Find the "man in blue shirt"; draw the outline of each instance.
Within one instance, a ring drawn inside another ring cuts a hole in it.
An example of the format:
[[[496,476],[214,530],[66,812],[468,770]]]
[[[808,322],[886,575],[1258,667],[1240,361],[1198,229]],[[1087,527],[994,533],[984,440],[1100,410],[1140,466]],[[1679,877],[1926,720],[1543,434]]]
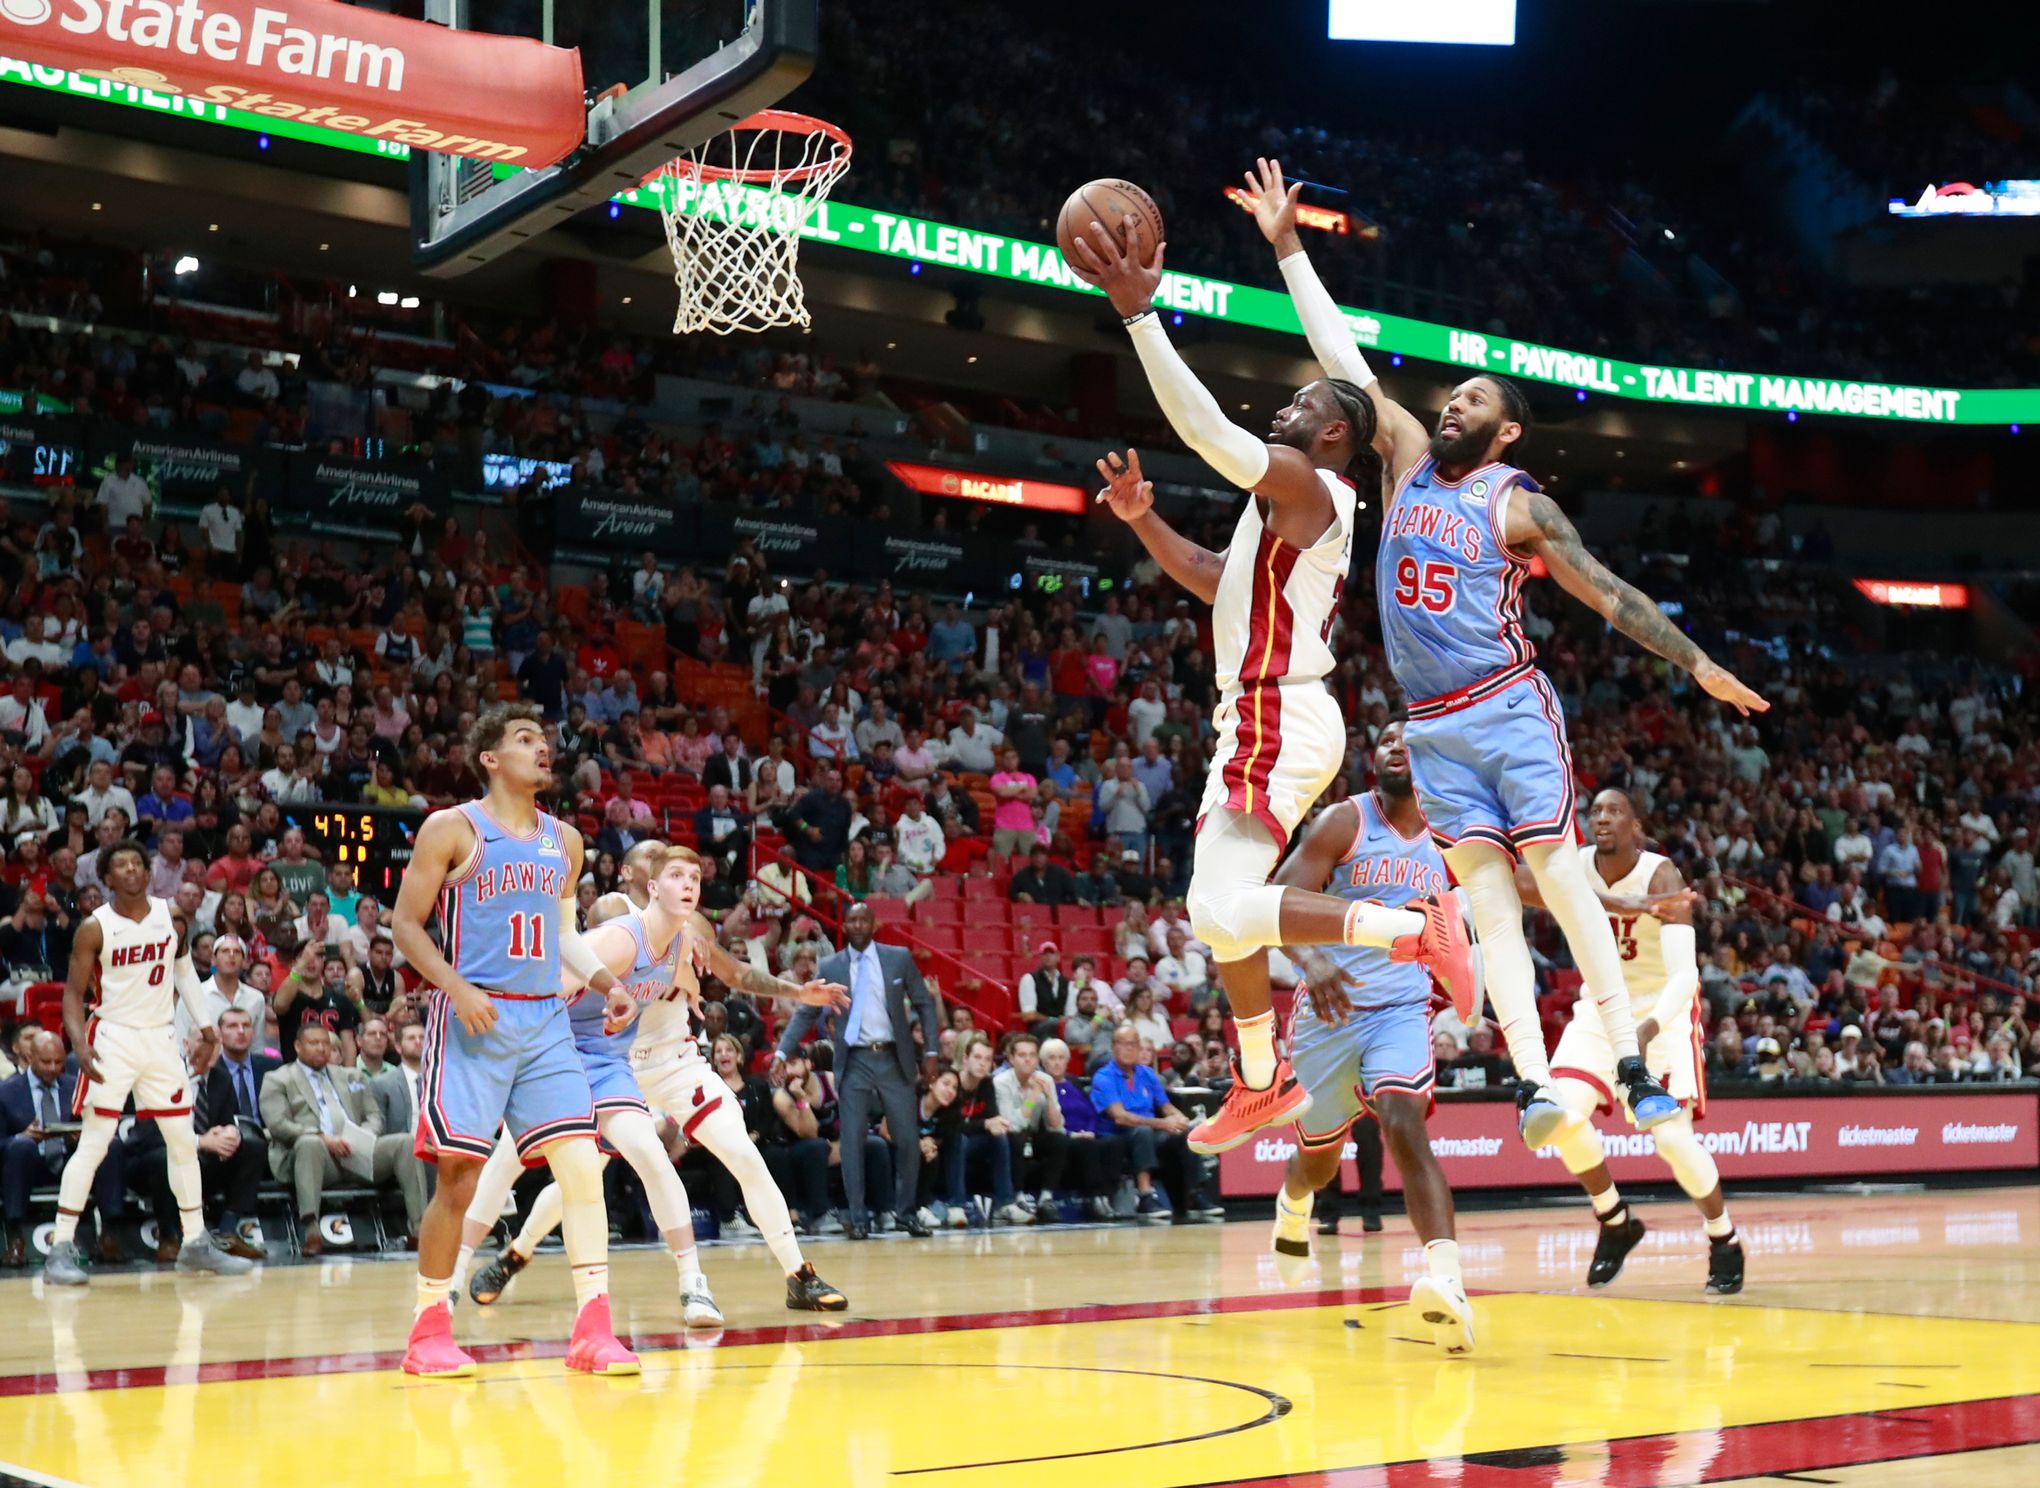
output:
[[[969,622],[961,618],[957,605],[952,603],[944,607],[942,618],[931,627],[926,654],[931,663],[947,664],[953,672],[962,672],[966,661],[972,656],[976,648],[975,631]]]
[[[137,801],[137,833],[146,841],[152,841],[162,826],[180,826],[193,818],[193,808],[189,800],[177,794],[177,774],[169,765],[157,765],[152,772],[152,790]]]
[[[1187,1205],[1196,1191],[1196,1159],[1185,1140],[1190,1120],[1172,1104],[1158,1073],[1140,1062],[1142,1040],[1132,1025],[1122,1023],[1114,1030],[1111,1062],[1099,1069],[1091,1081],[1090,1102],[1101,1116],[1117,1125],[1128,1139],[1129,1157],[1139,1195],[1136,1215],[1145,1222],[1166,1223],[1174,1216],[1168,1197],[1154,1189],[1154,1177],[1160,1173],[1165,1188],[1175,1187]],[[1191,1210],[1189,1222],[1206,1222],[1211,1216],[1207,1210]]]

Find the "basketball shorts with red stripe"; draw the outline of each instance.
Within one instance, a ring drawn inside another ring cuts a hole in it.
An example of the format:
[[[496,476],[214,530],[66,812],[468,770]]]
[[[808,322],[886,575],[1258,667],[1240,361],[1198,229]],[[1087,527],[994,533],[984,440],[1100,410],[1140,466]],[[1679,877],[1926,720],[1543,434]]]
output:
[[[1200,826],[1220,809],[1248,815],[1262,822],[1274,837],[1278,856],[1309,809],[1337,777],[1345,761],[1346,723],[1337,705],[1320,681],[1300,681],[1283,684],[1266,684],[1224,694],[1214,714],[1215,748],[1200,808]],[[1204,871],[1201,830],[1196,871]]]
[[[494,1149],[498,1127],[507,1127],[527,1165],[538,1161],[538,1148],[560,1138],[597,1136],[597,1127],[587,1074],[573,1040],[566,1006],[557,998],[492,998],[497,1020],[486,1034],[471,1034],[462,1027],[445,992],[435,991],[426,1017],[427,1038],[422,1062],[421,1105],[415,1148],[420,1158],[433,1159],[442,1151],[487,1158]]]
[[[1303,1145],[1319,1148],[1344,1137],[1346,1129],[1370,1101],[1392,1090],[1425,1100],[1427,1110],[1435,1090],[1435,1068],[1431,1045],[1429,1000],[1354,1009],[1343,1024],[1331,1025],[1318,1020],[1305,997],[1298,998],[1290,1030],[1290,1065],[1313,1101],[1298,1125]]]
[[[650,1108],[674,1120],[689,1141],[705,1147],[712,1155],[737,1154],[751,1142],[737,1096],[707,1062],[701,1060],[653,1062],[633,1065],[637,1084]]]
[[[1591,1087],[1599,1097],[1598,1110],[1603,1113],[1629,1112],[1616,1089],[1615,1056],[1593,1001],[1583,997],[1574,1007],[1571,1019],[1550,1058],[1554,1082],[1572,1080]],[[1705,1081],[1697,1007],[1693,1016],[1681,1021],[1678,1027],[1662,1029],[1642,1052],[1648,1071],[1698,1120],[1705,1110]],[[1650,1009],[1638,1006],[1634,1014],[1640,1022]]]
[[[191,1107],[189,1081],[174,1023],[144,1028],[93,1019],[88,1026],[88,1042],[99,1063],[99,1077],[78,1082],[74,1096],[74,1114],[81,1116],[90,1112],[118,1118],[132,1093],[138,1118],[189,1114]]]
[[[1414,784],[1434,838],[1443,847],[1484,840],[1512,854],[1534,844],[1574,842],[1576,804],[1573,769],[1562,709],[1549,681],[1533,669],[1493,696],[1436,716],[1420,718],[1421,706],[1414,708],[1404,734]]]

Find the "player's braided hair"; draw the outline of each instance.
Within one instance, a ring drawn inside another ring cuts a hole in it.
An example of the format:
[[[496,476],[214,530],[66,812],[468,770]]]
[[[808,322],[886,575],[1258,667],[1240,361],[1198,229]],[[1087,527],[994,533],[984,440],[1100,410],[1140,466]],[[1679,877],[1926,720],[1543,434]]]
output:
[[[1519,423],[1524,432],[1503,448],[1502,454],[1513,463],[1520,464],[1520,456],[1527,443],[1532,416],[1531,404],[1520,385],[1508,377],[1484,372],[1481,376],[1496,388],[1503,406],[1505,420]]]
[[[1366,490],[1369,476],[1378,478],[1378,456],[1372,447],[1377,427],[1377,414],[1372,400],[1360,386],[1348,380],[1328,377],[1324,381],[1349,425],[1353,445],[1344,474]]]

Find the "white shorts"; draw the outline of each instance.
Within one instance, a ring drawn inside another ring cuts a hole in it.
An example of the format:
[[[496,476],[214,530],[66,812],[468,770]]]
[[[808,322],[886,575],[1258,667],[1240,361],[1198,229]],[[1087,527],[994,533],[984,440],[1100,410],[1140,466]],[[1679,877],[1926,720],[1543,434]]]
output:
[[[147,1028],[104,1022],[94,1018],[87,1023],[86,1040],[99,1062],[99,1078],[78,1080],[74,1097],[74,1115],[82,1116],[87,1112],[117,1118],[132,1093],[138,1119],[189,1115],[192,1103],[188,1076],[174,1022]]]
[[[1221,809],[1250,815],[1263,822],[1274,836],[1278,855],[1314,803],[1337,778],[1345,759],[1346,729],[1340,710],[1320,681],[1261,686],[1244,693],[1227,692],[1212,718],[1217,737],[1199,813],[1200,821]]]
[[[664,1061],[634,1066],[638,1086],[649,1106],[676,1121],[684,1137],[729,1162],[725,1154],[737,1154],[751,1144],[742,1109],[735,1095],[710,1065],[699,1060],[686,1062]]]
[[[1583,994],[1550,1059],[1553,1081],[1571,1079],[1592,1087],[1600,1097],[1599,1111],[1627,1111],[1626,1103],[1615,1094],[1615,1057],[1595,1003]],[[1690,1018],[1682,1027],[1662,1029],[1643,1052],[1647,1069],[1697,1120],[1704,1116],[1706,1096],[1702,1047],[1701,1003],[1697,1000]]]

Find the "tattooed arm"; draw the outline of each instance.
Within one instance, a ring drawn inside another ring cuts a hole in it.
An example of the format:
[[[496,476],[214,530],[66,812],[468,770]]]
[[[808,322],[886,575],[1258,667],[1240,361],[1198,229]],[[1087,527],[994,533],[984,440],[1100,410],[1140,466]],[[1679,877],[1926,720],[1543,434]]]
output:
[[[1540,556],[1559,585],[1640,645],[1690,672],[1709,694],[1736,707],[1742,713],[1768,711],[1768,702],[1708,656],[1668,618],[1654,600],[1606,568],[1586,550],[1577,530],[1549,496],[1517,488],[1505,514],[1505,540],[1512,551]]]
[[[709,971],[730,990],[760,997],[794,1001],[809,1005],[840,1008],[848,1006],[847,990],[838,984],[817,980],[802,984],[778,978],[733,955],[720,945],[706,919],[697,912],[691,919],[690,930],[696,944],[705,946]]]

